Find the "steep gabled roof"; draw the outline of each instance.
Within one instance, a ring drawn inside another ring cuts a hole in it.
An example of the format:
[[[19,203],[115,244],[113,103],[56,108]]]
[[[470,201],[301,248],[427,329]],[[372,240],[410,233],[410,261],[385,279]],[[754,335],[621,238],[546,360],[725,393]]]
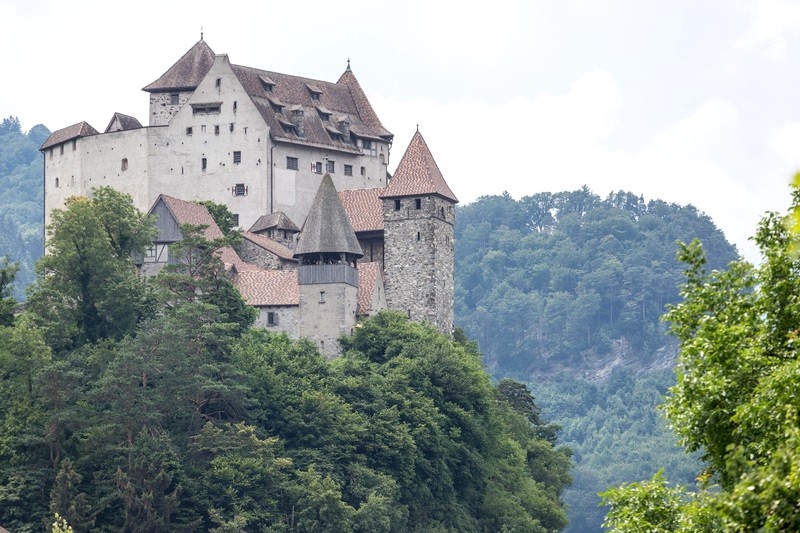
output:
[[[348,87],[354,101],[360,119],[363,124],[373,129],[381,137],[387,136],[392,137],[391,133],[383,127],[377,115],[368,100],[364,92],[351,69],[348,61],[348,66],[337,82],[337,85],[343,85]]]
[[[280,243],[264,235],[248,232],[246,232],[241,235],[245,239],[278,257],[284,260],[295,261],[292,250]]]
[[[213,64],[215,55],[209,46],[201,39],[159,78],[142,89],[148,92],[160,92],[186,90],[192,90],[196,88],[208,72]]]
[[[293,223],[285,213],[279,211],[274,213],[260,216],[248,231],[254,233],[259,233],[271,229],[284,230],[294,232],[300,232],[299,228]]]
[[[341,82],[334,83],[236,65],[230,65],[233,71],[269,127],[273,138],[278,141],[321,147],[333,147],[341,151],[360,155],[361,150],[353,144],[349,135],[344,136],[338,123],[323,120],[318,109],[325,115],[331,115],[331,120],[346,116],[353,134],[360,137],[385,141],[392,139],[392,134],[383,128],[363,92],[357,84]],[[289,113],[302,109],[302,134],[293,127],[283,128],[294,124]],[[274,106],[284,107],[283,112],[275,111]],[[318,94],[318,99],[312,99],[312,93]]]
[[[76,124],[55,131],[48,137],[40,148],[40,150],[44,150],[48,148],[76,138],[100,134],[99,132],[86,122],[83,121]]]
[[[140,128],[143,127],[139,121],[135,117],[116,112],[115,112],[110,121],[104,133],[108,133],[114,131],[121,131]]]
[[[435,194],[443,197],[453,202],[459,202],[445,181],[421,133],[417,131],[413,137],[392,178],[380,197],[386,198]]]
[[[352,254],[358,257],[363,256],[361,248],[329,174],[325,174],[302,229],[299,240],[294,253],[295,258],[305,254],[328,253],[343,253]]]
[[[256,269],[238,273],[233,277],[233,283],[239,290],[246,303],[253,306],[297,306],[300,302],[298,278],[296,270],[273,270]]]
[[[156,201],[148,213],[149,214],[154,211],[159,201],[163,201],[166,206],[175,219],[179,226],[184,224],[201,225],[207,226],[204,232],[205,237],[211,240],[221,238],[224,236],[205,206],[191,202],[186,201],[163,194],[161,194]]]
[[[344,190],[339,192],[339,197],[346,213],[355,232],[372,232],[384,230],[383,204],[379,196],[384,192],[384,188],[370,188],[368,189],[362,189]]]

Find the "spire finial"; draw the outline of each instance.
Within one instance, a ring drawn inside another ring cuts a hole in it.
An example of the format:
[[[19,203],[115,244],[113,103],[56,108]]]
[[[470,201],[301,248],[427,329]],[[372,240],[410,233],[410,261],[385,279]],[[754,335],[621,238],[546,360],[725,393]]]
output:
[[[203,30],[203,26],[201,26],[201,32],[200,41],[203,41],[203,37],[204,35]]]
[[[418,125],[417,123],[416,128],[417,134],[419,131],[419,123]]]
[[[350,59],[348,56],[347,62],[347,66],[346,71],[351,71],[350,60]]]

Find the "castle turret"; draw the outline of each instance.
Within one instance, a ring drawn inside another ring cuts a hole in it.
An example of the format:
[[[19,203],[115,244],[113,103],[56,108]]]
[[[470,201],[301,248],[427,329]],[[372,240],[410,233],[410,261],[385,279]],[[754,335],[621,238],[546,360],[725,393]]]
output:
[[[337,338],[351,333],[356,321],[358,290],[358,275],[355,262],[363,255],[354,231],[344,210],[330,175],[325,174],[297,242],[294,255],[300,262],[298,273],[301,307],[305,311],[298,336],[311,338],[317,341],[321,353],[327,357],[336,357],[340,352]]]
[[[381,198],[383,202],[385,254],[384,258],[386,299],[389,308],[406,313],[411,319],[430,323],[446,334],[452,334],[453,320],[454,281],[453,277],[455,205],[458,201],[444,179],[422,135],[417,130]]]

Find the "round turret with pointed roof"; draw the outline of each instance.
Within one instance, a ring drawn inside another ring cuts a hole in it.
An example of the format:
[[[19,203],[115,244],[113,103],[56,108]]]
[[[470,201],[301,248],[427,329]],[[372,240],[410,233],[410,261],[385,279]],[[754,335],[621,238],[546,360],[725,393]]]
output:
[[[325,174],[323,178],[318,191],[302,229],[294,255],[303,264],[334,263],[352,263],[363,255],[360,245],[331,178],[329,174]]]

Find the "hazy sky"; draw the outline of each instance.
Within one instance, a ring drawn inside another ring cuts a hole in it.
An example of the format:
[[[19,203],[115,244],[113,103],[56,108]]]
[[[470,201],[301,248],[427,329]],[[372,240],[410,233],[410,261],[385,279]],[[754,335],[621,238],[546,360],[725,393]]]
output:
[[[155,80],[198,40],[203,26],[206,41],[216,53],[228,53],[233,63],[332,81],[345,69],[347,58],[385,126],[395,134],[390,170],[395,166],[418,124],[450,186],[463,202],[506,191],[516,198],[542,191],[573,190],[585,184],[601,196],[620,189],[681,204],[691,203],[709,215],[750,261],[759,257],[748,239],[764,211],[785,209],[789,200],[788,180],[800,164],[800,0],[674,0],[432,1],[208,2],[0,0],[0,73],[0,116],[17,115],[26,129],[40,122],[53,130],[84,120],[102,132],[115,110],[147,121],[148,96],[138,89]]]

